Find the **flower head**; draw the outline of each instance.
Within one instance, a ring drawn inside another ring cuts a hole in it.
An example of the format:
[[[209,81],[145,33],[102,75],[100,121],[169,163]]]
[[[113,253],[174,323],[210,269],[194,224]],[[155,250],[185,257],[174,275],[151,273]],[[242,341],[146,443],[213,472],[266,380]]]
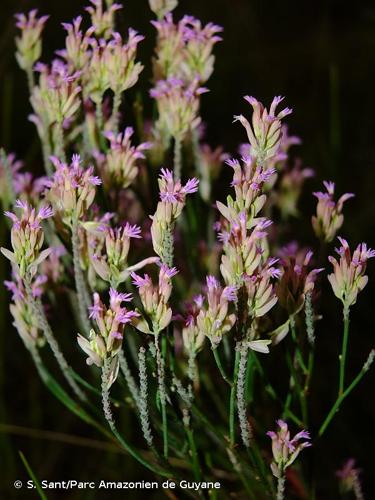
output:
[[[130,273],[141,268],[147,264],[158,261],[158,257],[150,257],[131,266],[128,263],[128,257],[130,246],[130,240],[133,238],[137,239],[142,237],[140,234],[141,230],[137,225],[132,225],[127,222],[124,226],[114,229],[108,226],[103,229],[104,245],[97,245],[92,249],[91,260],[92,265],[99,276],[116,288],[129,277]]]
[[[96,324],[95,329],[91,329],[89,339],[88,339],[79,334],[77,339],[80,346],[87,355],[87,364],[94,364],[99,367],[103,366],[104,360],[111,359],[112,363],[110,382],[112,384],[117,377],[118,369],[118,363],[117,354],[121,348],[124,330],[125,325],[129,323],[140,314],[135,311],[129,310],[121,305],[124,302],[130,302],[132,298],[132,294],[127,294],[119,293],[111,287],[109,294],[110,298],[110,302],[108,307],[103,303],[98,293],[94,293],[93,298],[93,305],[89,307],[90,315]]]
[[[140,318],[135,318],[133,322],[134,326],[143,333],[156,334],[160,332],[168,326],[172,318],[172,311],[168,303],[172,290],[172,284],[171,280],[178,272],[176,268],[170,268],[164,264],[160,264],[158,284],[154,284],[150,276],[146,274],[142,277],[134,272],[130,273],[134,284],[137,288],[141,300],[145,315]]]
[[[256,158],[258,164],[262,164],[266,161],[276,156],[279,152],[281,146],[282,134],[282,125],[281,120],[292,112],[288,107],[276,114],[276,108],[284,98],[280,96],[275,97],[272,102],[269,111],[264,106],[261,102],[257,101],[254,97],[248,96],[243,97],[253,108],[252,124],[242,115],[234,116],[235,121],[240,121],[246,130],[251,149],[251,155]]]
[[[131,145],[131,138],[134,132],[132,127],[127,127],[123,133],[116,134],[112,132],[105,132],[105,137],[109,140],[110,144],[109,150],[103,157],[99,157],[99,166],[103,177],[103,181],[106,188],[115,187],[125,188],[132,184],[138,174],[137,161],[145,158],[144,152],[152,147],[152,143],[146,142],[142,143],[137,146]]]
[[[18,63],[21,68],[27,71],[31,71],[36,61],[38,61],[41,55],[42,50],[41,35],[45,24],[49,16],[43,16],[39,18],[37,17],[38,9],[33,9],[26,15],[22,13],[19,13],[15,15],[17,21],[15,26],[20,29],[21,35],[15,39],[17,48],[16,57]]]
[[[39,62],[36,66],[36,70],[40,73],[39,82],[34,88],[30,99],[36,116],[33,121],[39,124],[38,132],[42,140],[48,132],[47,128],[56,123],[62,124],[65,121],[71,120],[77,112],[81,104],[80,96],[81,87],[78,83],[80,72],[72,72],[66,64],[60,59],[54,59],[50,67]]]
[[[12,273],[12,281],[4,281],[4,284],[7,289],[12,295],[12,302],[9,307],[13,320],[13,324],[26,346],[43,346],[44,342],[44,338],[40,329],[39,323],[30,305],[30,303],[27,299],[27,296],[22,279],[17,273]],[[34,297],[40,297],[44,290],[47,277],[43,275],[39,275],[32,281],[31,286],[32,292]]]
[[[47,196],[59,212],[61,212],[63,219],[66,224],[70,225],[74,217],[80,219],[90,206],[94,199],[96,191],[96,186],[101,185],[101,180],[95,174],[92,166],[88,167],[86,170],[82,168],[79,155],[73,155],[71,165],[61,162],[57,157],[51,157],[51,160],[54,165],[56,170],[51,181],[47,183],[49,190]]]
[[[336,472],[336,476],[338,477],[340,484],[340,488],[344,494],[348,493],[353,491],[356,499],[363,499],[362,486],[361,487],[360,476],[361,470],[355,467],[356,466],[355,459],[349,458],[343,465],[341,469]]]
[[[159,117],[155,127],[168,137],[173,137],[174,139],[183,140],[187,133],[197,127],[201,121],[199,115],[199,96],[203,93],[208,91],[206,88],[200,87],[198,79],[193,80],[190,84],[186,84],[182,79],[171,77],[166,80],[159,80],[156,85],[150,92],[151,97],[155,99],[158,107]]]
[[[235,314],[229,312],[229,304],[237,299],[236,287],[232,286],[222,287],[217,279],[211,275],[206,278],[206,299],[202,305],[199,313],[196,318],[196,323],[198,330],[208,337],[211,342],[212,348],[216,348],[221,341],[223,336],[231,330],[236,320]]]
[[[210,23],[203,26],[199,20],[191,16],[184,16],[178,23],[174,23],[172,15],[169,11],[165,16],[157,21],[151,21],[158,33],[156,51],[156,55],[154,63],[154,74],[156,80],[174,78],[180,78],[187,82],[193,82],[196,78],[201,83],[207,82],[213,71],[214,61],[213,49],[215,44],[221,40],[219,34],[223,30],[220,26]]]
[[[339,256],[338,260],[331,256],[327,257],[333,266],[333,273],[327,277],[330,282],[335,295],[341,300],[344,306],[346,313],[352,305],[356,303],[358,294],[367,284],[368,278],[365,274],[367,262],[368,259],[375,257],[375,251],[367,247],[366,243],[359,244],[352,255],[347,241],[339,236],[341,247],[335,250]]]
[[[309,433],[306,431],[302,431],[297,434],[291,439],[287,423],[281,420],[276,421],[280,429],[276,432],[270,431],[266,433],[272,440],[272,445],[273,461],[271,464],[271,469],[274,476],[278,478],[282,477],[284,475],[285,471],[296,459],[301,451],[305,448],[311,446]]]
[[[167,16],[165,15],[171,12],[171,11],[175,9],[178,4],[178,0],[149,0],[149,5],[151,10],[155,13],[159,20],[161,20]]]
[[[251,275],[245,275],[244,280],[247,293],[248,310],[250,317],[255,318],[263,316],[275,305],[278,299],[275,290],[274,286],[272,283],[273,279],[279,278],[281,273],[279,269],[275,268],[274,265],[277,261],[277,259],[268,259],[265,264],[259,267],[256,272]]]
[[[174,180],[172,171],[166,169],[161,169],[161,173],[159,180],[160,199],[155,214],[151,216],[152,222],[151,231],[153,246],[155,253],[160,256],[164,262],[165,256],[170,254],[172,242],[170,241],[171,233],[175,222],[181,213],[185,205],[187,195],[197,192],[199,181],[195,178],[189,179],[184,186],[180,180]]]
[[[31,277],[35,274],[38,266],[50,253],[52,249],[41,250],[44,239],[44,233],[41,224],[43,220],[52,216],[53,212],[50,206],[43,206],[37,211],[26,202],[17,199],[15,207],[21,209],[22,213],[20,217],[12,212],[6,211],[4,214],[12,220],[11,239],[13,252],[1,247],[1,252],[17,267],[21,278],[24,278],[28,273]]]
[[[318,200],[316,216],[312,216],[312,224],[316,235],[320,238],[327,242],[332,241],[343,224],[344,218],[342,213],[344,202],[355,196],[353,193],[347,193],[341,196],[336,203],[334,200],[335,183],[328,181],[323,182],[327,192],[317,192],[313,193]]]
[[[92,25],[94,28],[95,35],[99,38],[103,38],[106,39],[110,37],[113,31],[114,25],[114,15],[116,11],[121,9],[122,7],[119,3],[105,2],[108,6],[106,10],[103,4],[104,0],[89,0],[92,5],[88,6],[85,10],[90,13]]]
[[[311,269],[310,261],[313,255],[311,251],[306,251],[305,256],[297,255],[291,255],[284,257],[281,261],[283,267],[282,274],[276,289],[280,305],[287,310],[289,316],[293,315],[301,310],[305,302],[305,298],[306,294],[314,289],[314,284],[317,276],[324,268],[315,269]]]
[[[114,32],[110,41],[107,45],[106,49],[103,53],[103,61],[107,71],[108,76],[109,88],[115,93],[120,93],[134,86],[138,79],[139,75],[143,69],[143,65],[135,60],[138,43],[145,38],[140,35],[130,27],[128,34],[128,42],[124,44],[120,33]]]
[[[74,71],[83,71],[87,66],[89,62],[91,54],[90,47],[90,40],[96,28],[92,26],[83,34],[81,27],[82,17],[78,15],[71,24],[67,23],[61,23],[67,34],[65,44],[65,49],[57,52],[59,56],[64,58],[67,62],[69,67]]]

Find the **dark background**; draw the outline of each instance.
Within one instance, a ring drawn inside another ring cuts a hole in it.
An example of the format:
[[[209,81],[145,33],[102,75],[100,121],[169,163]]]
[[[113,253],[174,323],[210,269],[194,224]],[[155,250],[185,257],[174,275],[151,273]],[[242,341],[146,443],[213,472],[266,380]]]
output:
[[[211,92],[204,97],[202,114],[207,124],[208,141],[213,145],[223,144],[225,150],[235,153],[238,143],[246,139],[240,124],[231,125],[232,115],[250,112],[242,97],[248,93],[267,103],[277,94],[286,95],[285,103],[295,111],[288,119],[291,132],[302,137],[304,143],[298,150],[305,164],[317,170],[315,179],[308,181],[302,211],[309,218],[314,208],[311,191],[318,189],[323,179],[336,180],[338,193],[355,192],[357,197],[346,205],[344,228],[340,232],[353,246],[362,240],[374,247],[375,211],[374,199],[375,159],[374,130],[375,117],[374,80],[375,28],[375,6],[373,2],[317,1],[313,2],[244,0],[181,0],[176,15],[191,14],[205,22],[212,21],[224,27],[224,42],[217,45],[215,73],[207,85]],[[10,487],[16,478],[27,479],[16,451],[22,449],[39,477],[57,480],[63,478],[116,480],[121,470],[129,477],[144,479],[146,475],[124,456],[111,450],[103,450],[95,440],[102,439],[60,407],[41,385],[28,354],[10,323],[8,308],[8,295],[0,288],[0,397],[1,491],[6,491],[4,498],[11,498],[15,491]],[[40,161],[36,131],[26,118],[30,111],[25,77],[14,60],[14,13],[38,7],[41,14],[51,14],[45,33],[43,59],[48,60],[56,49],[63,45],[64,33],[59,24],[81,14],[86,2],[49,0],[2,0],[0,7],[0,145],[28,160],[28,168],[38,171]],[[318,474],[317,499],[332,499],[338,497],[334,472],[346,458],[354,456],[363,470],[363,479],[369,499],[374,488],[373,459],[375,408],[373,400],[373,374],[369,374],[345,404],[327,434],[315,447],[315,467]],[[318,352],[313,413],[317,420],[329,407],[336,385],[337,357],[341,318],[340,305],[327,294],[321,313],[325,319],[318,331]],[[374,334],[373,297],[375,277],[373,262],[369,262],[369,285],[353,309],[348,368],[349,377],[357,373],[373,343]],[[147,37],[141,45],[140,58],[146,66],[152,54],[154,30],[149,23],[151,16],[147,0],[127,0],[120,16],[121,27],[131,26]],[[140,87],[149,88],[149,67],[141,76]],[[0,259],[1,281],[9,270],[4,259]],[[56,323],[67,319],[57,310]],[[70,498],[92,498],[87,490],[84,495]],[[0,227],[2,243],[4,239],[4,227]]]

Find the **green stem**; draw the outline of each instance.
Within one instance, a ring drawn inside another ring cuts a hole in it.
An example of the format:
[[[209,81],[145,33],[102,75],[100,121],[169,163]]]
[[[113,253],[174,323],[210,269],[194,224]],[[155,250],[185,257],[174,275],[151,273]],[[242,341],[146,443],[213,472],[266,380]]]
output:
[[[343,393],[345,380],[345,370],[347,351],[349,331],[349,322],[350,324],[349,315],[349,309],[344,309],[344,329],[342,345],[342,351],[340,357],[339,356],[340,362],[339,388],[338,396],[340,396]]]
[[[295,388],[296,386],[297,391],[296,391],[299,398],[300,404],[301,405],[302,419],[303,423],[306,424],[307,420],[307,403],[303,393],[303,389],[298,379],[298,375],[294,367],[294,363],[291,357],[289,351],[287,354],[287,361],[290,372],[294,382]]]
[[[80,262],[79,238],[78,231],[78,219],[74,215],[72,222],[72,240],[73,262],[75,282],[78,300],[78,304],[80,316],[81,324],[87,336],[89,334],[91,327],[87,312],[90,305],[90,299]]]
[[[290,320],[290,322],[292,337],[296,345],[296,357],[301,368],[304,374],[307,374],[307,368],[305,363],[300,349],[299,346],[296,333],[295,322],[294,318],[291,315]]]
[[[235,411],[236,389],[237,383],[238,373],[240,358],[240,353],[239,349],[236,349],[235,362],[234,361],[233,381],[230,395],[229,414],[229,431],[230,443],[232,447],[235,445]]]
[[[193,470],[193,474],[196,481],[200,481],[202,476],[201,477],[201,472],[198,455],[193,433],[189,425],[185,425],[185,430],[187,437],[189,445],[190,450],[191,460]]]
[[[31,285],[31,280],[26,277],[23,281],[30,306],[38,322],[40,328],[43,332],[44,336],[52,351],[55,357],[64,377],[75,394],[80,400],[84,401],[87,399],[85,395],[78,386],[71,374],[71,370],[54,336],[51,328],[45,316],[41,302],[38,299],[34,298]]]
[[[345,399],[352,391],[356,387],[370,367],[374,359],[375,354],[375,350],[372,350],[366,362],[359,373],[354,379],[350,385],[339,395],[327,416],[320,428],[318,434],[320,438],[324,433],[331,421],[333,419],[341,404]]]
[[[232,387],[233,385],[226,374],[222,365],[220,357],[218,352],[218,348],[213,348],[212,350],[216,364],[223,378],[228,385]]]
[[[174,176],[175,180],[181,180],[182,166],[181,145],[181,141],[180,137],[176,137],[175,139],[174,146]]]

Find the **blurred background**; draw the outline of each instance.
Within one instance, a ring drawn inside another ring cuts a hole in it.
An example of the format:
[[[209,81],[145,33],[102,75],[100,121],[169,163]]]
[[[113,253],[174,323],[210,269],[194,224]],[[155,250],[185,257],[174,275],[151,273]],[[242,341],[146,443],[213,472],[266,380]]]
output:
[[[305,219],[295,222],[298,233],[308,243],[312,233],[306,226],[316,205],[311,192],[321,188],[321,180],[335,180],[338,193],[354,192],[357,197],[346,204],[344,228],[339,232],[354,246],[362,240],[375,247],[375,110],[374,87],[375,43],[375,4],[371,1],[344,2],[323,0],[313,2],[245,0],[181,0],[175,16],[190,14],[206,22],[212,21],[224,27],[223,42],[215,47],[216,61],[215,71],[208,84],[211,93],[204,96],[202,114],[207,126],[207,142],[214,146],[223,144],[225,151],[235,154],[239,143],[246,139],[240,124],[231,124],[233,114],[249,114],[249,107],[242,98],[245,94],[254,95],[267,105],[275,94],[286,95],[285,103],[295,111],[288,121],[291,133],[301,136],[303,143],[297,150],[305,165],[316,170],[316,177],[306,183],[301,211]],[[45,390],[38,378],[29,356],[11,323],[8,311],[9,296],[0,285],[0,445],[1,453],[0,494],[2,498],[33,498],[25,489],[19,494],[11,487],[15,479],[27,479],[18,454],[22,450],[39,477],[54,480],[67,478],[117,480],[120,471],[126,479],[146,479],[147,474],[125,456],[101,441],[101,437],[70,414]],[[81,14],[88,1],[32,0],[1,0],[0,11],[0,144],[26,161],[29,170],[40,171],[39,144],[34,126],[26,120],[30,112],[25,75],[17,66],[14,56],[14,13],[38,8],[40,13],[51,15],[44,33],[44,61],[49,60],[55,50],[62,47],[65,35],[60,23]],[[375,418],[373,391],[373,369],[346,403],[324,438],[315,444],[313,467],[318,478],[317,499],[336,499],[338,494],[335,472],[347,458],[354,457],[361,469],[366,498],[374,498],[373,425]],[[339,304],[327,294],[320,312],[324,317],[324,329],[318,330],[318,354],[313,405],[313,420],[318,424],[332,402],[336,379],[338,344],[341,333],[341,312]],[[348,369],[349,379],[357,373],[373,344],[375,320],[373,313],[375,278],[374,264],[370,261],[368,286],[353,309]],[[147,92],[150,86],[150,66],[155,34],[150,22],[151,14],[146,0],[126,0],[119,14],[120,27],[124,31],[129,25],[147,37],[141,45],[139,59],[147,66],[137,87]],[[71,332],[64,329],[64,308],[54,312],[54,323],[63,346],[71,341]],[[64,494],[65,498],[107,498],[104,494],[86,492]],[[9,268],[3,257],[0,261],[0,282],[8,277]],[[6,239],[4,223],[0,228],[1,246]],[[135,422],[128,421],[130,435]],[[50,499],[64,496],[47,493]],[[142,498],[138,495],[126,494],[127,498]],[[108,497],[119,496],[112,492]]]

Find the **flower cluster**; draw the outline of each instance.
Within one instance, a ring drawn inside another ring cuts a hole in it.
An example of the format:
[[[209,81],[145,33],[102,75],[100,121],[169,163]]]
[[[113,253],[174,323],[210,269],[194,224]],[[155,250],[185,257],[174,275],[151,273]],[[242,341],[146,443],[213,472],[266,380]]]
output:
[[[19,66],[27,72],[31,72],[36,61],[38,61],[41,55],[42,49],[41,35],[45,24],[49,16],[43,16],[39,18],[37,16],[37,10],[33,9],[26,15],[22,13],[16,15],[17,22],[16,25],[21,31],[21,36],[17,37],[16,40],[17,51],[16,56]]]
[[[172,137],[176,140],[182,141],[188,132],[195,129],[199,124],[201,120],[199,114],[199,96],[209,90],[199,86],[199,81],[196,79],[187,85],[181,78],[170,77],[166,80],[159,80],[154,88],[150,92],[151,97],[156,100],[159,114],[159,117],[156,123],[157,130],[165,137]]]
[[[341,300],[344,306],[344,311],[348,312],[350,307],[356,303],[358,294],[367,284],[368,278],[365,274],[367,262],[368,259],[375,257],[375,250],[369,249],[365,243],[359,244],[352,255],[347,241],[339,236],[341,247],[335,250],[339,256],[339,261],[331,256],[327,257],[333,266],[333,273],[328,276],[330,282],[335,295]]]
[[[61,214],[64,222],[68,225],[72,224],[73,219],[80,219],[90,206],[94,199],[96,191],[95,187],[101,184],[101,180],[97,176],[93,175],[93,167],[88,167],[85,171],[81,166],[81,160],[79,155],[73,155],[70,166],[53,156],[51,159],[56,169],[52,179],[45,183],[49,189],[47,197]]]
[[[161,263],[159,272],[158,285],[154,284],[150,276],[146,274],[142,277],[134,272],[130,273],[134,284],[138,289],[138,291],[145,314],[140,317],[134,318],[133,323],[136,328],[143,333],[152,334],[157,334],[166,328],[170,324],[172,317],[172,310],[169,306],[168,302],[172,291],[172,284],[171,280],[178,272],[176,268],[171,268]]]
[[[12,252],[2,247],[1,252],[16,266],[21,278],[35,275],[38,266],[50,253],[52,249],[46,249],[41,251],[44,239],[44,233],[41,224],[42,221],[52,216],[53,212],[50,206],[44,206],[37,211],[27,203],[17,199],[15,207],[23,210],[20,218],[12,212],[6,211],[4,214],[12,220],[11,239],[13,250]]]
[[[149,5],[151,10],[155,13],[158,18],[159,19],[163,19],[169,13],[175,9],[178,4],[178,0],[149,0]]]
[[[314,176],[314,170],[310,168],[303,168],[301,162],[297,160],[291,168],[285,168],[282,174],[278,192],[275,197],[276,199],[276,204],[284,218],[291,216],[297,216],[299,213],[298,208],[298,204],[304,183],[308,179]]]
[[[301,256],[297,259],[296,255],[285,257],[281,260],[283,270],[282,275],[277,285],[277,295],[281,306],[287,311],[289,316],[297,314],[302,308],[305,302],[306,294],[314,289],[314,285],[317,275],[324,269],[322,268],[309,270],[311,260],[313,255],[312,251],[307,251],[305,256]]]
[[[251,156],[257,159],[257,163],[261,165],[268,160],[272,159],[279,154],[282,137],[282,127],[281,120],[292,112],[290,108],[285,108],[276,115],[276,108],[284,98],[278,96],[273,99],[269,111],[264,107],[262,103],[258,101],[253,97],[245,95],[245,99],[253,108],[252,124],[242,115],[236,115],[234,118],[240,122],[245,127],[250,145]]]
[[[144,152],[152,147],[152,143],[146,142],[142,143],[137,146],[131,145],[131,138],[134,132],[133,127],[127,127],[123,133],[116,134],[112,132],[105,132],[105,136],[110,142],[110,146],[106,155],[101,155],[97,157],[105,188],[118,187],[125,188],[132,184],[138,173],[137,160],[145,158]]]
[[[229,304],[236,301],[237,297],[235,286],[229,286],[222,288],[218,280],[212,276],[208,276],[206,280],[207,292],[206,297],[207,305],[202,297],[198,298],[199,302],[200,311],[195,320],[198,331],[204,334],[211,342],[212,348],[216,348],[221,341],[223,336],[231,330],[236,320],[235,313],[229,313]]]
[[[122,8],[120,4],[110,1],[106,0],[90,0],[91,6],[86,7],[86,11],[90,13],[92,25],[94,28],[96,36],[106,39],[110,37],[112,33],[114,26],[114,13]],[[107,4],[108,8],[107,10],[103,8],[103,2]]]
[[[12,299],[13,303],[10,304],[10,311],[13,318],[13,323],[26,346],[30,347],[35,345],[41,347],[44,343],[44,339],[38,323],[38,321],[27,299],[27,295],[21,278],[16,274],[14,274],[13,281],[4,281],[4,285],[12,294]],[[41,274],[32,282],[31,287],[34,298],[40,297],[43,292],[47,278],[45,275]]]
[[[104,280],[110,283],[113,288],[116,288],[129,277],[130,273],[139,269],[148,264],[156,262],[160,259],[156,257],[150,257],[132,266],[128,266],[128,257],[130,246],[130,242],[131,238],[141,238],[140,234],[141,230],[138,226],[126,223],[125,226],[115,229],[107,227],[103,230],[104,242],[104,250],[100,245],[93,249],[93,253],[91,258],[91,262],[97,274]]]
[[[204,342],[206,337],[204,332],[198,327],[197,322],[197,318],[202,308],[204,302],[204,298],[202,295],[198,295],[193,298],[193,302],[188,305],[188,314],[183,327],[182,332],[183,345],[187,353],[195,355],[203,348]]]
[[[202,22],[191,16],[184,16],[176,25],[173,21],[172,14],[168,13],[164,18],[157,21],[151,21],[158,33],[156,52],[156,58],[154,64],[154,74],[157,80],[174,77],[180,78],[187,82],[191,82],[197,78],[202,83],[206,82],[211,76],[215,59],[212,53],[214,45],[222,39],[218,34],[222,31],[221,27],[212,23],[202,26]]]
[[[34,88],[30,99],[34,110],[35,116],[31,118],[36,123],[39,135],[42,140],[48,136],[48,128],[55,123],[62,124],[72,119],[77,112],[81,103],[80,99],[81,87],[78,83],[81,72],[75,72],[71,73],[67,65],[61,59],[54,59],[50,68],[46,64],[38,63],[35,67],[40,74],[39,83]]]
[[[266,234],[265,229],[272,223],[267,220],[261,220],[253,229],[249,234],[247,229],[246,212],[241,212],[237,218],[231,220],[228,230],[222,230],[219,234],[219,238],[223,243],[223,252],[220,268],[222,276],[227,284],[240,285],[244,275],[251,276],[262,262]]]
[[[104,94],[106,90],[111,89],[115,94],[119,94],[135,85],[143,68],[142,64],[135,61],[138,43],[143,40],[143,36],[139,35],[133,29],[129,29],[128,39],[127,43],[123,43],[121,35],[117,32],[113,32],[110,40],[90,38],[89,41],[91,56],[87,62],[86,70],[83,72],[84,86],[86,91],[90,97],[97,105],[101,103]]]
[[[21,161],[17,160],[15,155],[12,153],[7,154],[3,149],[0,149],[0,198],[3,204],[7,208],[9,207],[12,201],[13,194],[14,188],[14,180],[23,165]]]
[[[364,500],[360,478],[361,470],[356,467],[356,463],[354,459],[350,457],[344,464],[341,469],[336,472],[336,476],[338,477],[340,484],[340,489],[344,494],[346,493],[353,492],[355,496],[356,500]]]
[[[186,195],[197,192],[199,181],[195,178],[189,179],[184,186],[180,180],[174,181],[173,174],[169,169],[162,169],[159,179],[160,199],[155,214],[151,216],[152,222],[151,231],[153,246],[155,253],[160,256],[164,263],[166,256],[170,255],[174,242],[170,240],[173,227],[175,222],[179,216],[186,203]]]
[[[278,478],[282,477],[284,475],[285,471],[296,459],[301,451],[305,448],[311,446],[309,433],[306,431],[302,431],[297,434],[291,439],[287,423],[281,420],[277,420],[280,429],[276,432],[270,431],[266,433],[272,440],[272,445],[273,461],[271,464],[271,469],[274,476]]]
[[[248,312],[251,318],[258,318],[263,316],[275,305],[278,300],[271,280],[274,278],[279,278],[281,274],[280,270],[274,267],[274,265],[278,260],[271,258],[266,261],[264,265],[258,268],[257,272],[250,275],[244,274],[244,282],[246,287],[247,295]]]
[[[227,164],[233,169],[233,178],[232,185],[235,191],[235,200],[228,194],[227,201],[227,206],[217,200],[216,205],[221,214],[230,222],[236,219],[241,212],[246,214],[247,225],[249,229],[254,225],[254,220],[266,202],[266,195],[262,193],[263,185],[270,180],[275,171],[274,167],[266,168],[257,165],[253,158],[243,158],[243,167],[236,159],[227,160]]]
[[[94,364],[99,367],[102,367],[105,360],[110,358],[111,362],[110,369],[109,386],[116,380],[119,366],[117,355],[121,349],[124,330],[124,326],[129,323],[138,316],[137,312],[129,310],[122,306],[122,302],[130,302],[132,298],[131,294],[118,293],[112,287],[109,292],[110,302],[108,308],[103,304],[98,293],[95,293],[93,297],[94,301],[93,305],[89,308],[91,317],[95,323],[95,329],[91,329],[89,340],[78,333],[77,342],[87,355],[87,364]]]
[[[355,196],[353,193],[347,193],[341,196],[337,202],[333,200],[335,188],[335,183],[328,181],[323,182],[327,192],[317,192],[313,193],[318,200],[316,216],[312,216],[312,224],[316,235],[326,242],[331,242],[334,238],[341,227],[345,218],[342,213],[344,202]]]
[[[63,23],[62,25],[67,33],[65,44],[65,49],[61,50],[57,52],[59,56],[64,58],[67,62],[69,67],[73,72],[77,71],[82,72],[89,62],[91,54],[90,53],[90,41],[92,36],[95,31],[95,27],[92,26],[83,34],[81,30],[82,16],[79,16],[74,19],[72,23]]]

